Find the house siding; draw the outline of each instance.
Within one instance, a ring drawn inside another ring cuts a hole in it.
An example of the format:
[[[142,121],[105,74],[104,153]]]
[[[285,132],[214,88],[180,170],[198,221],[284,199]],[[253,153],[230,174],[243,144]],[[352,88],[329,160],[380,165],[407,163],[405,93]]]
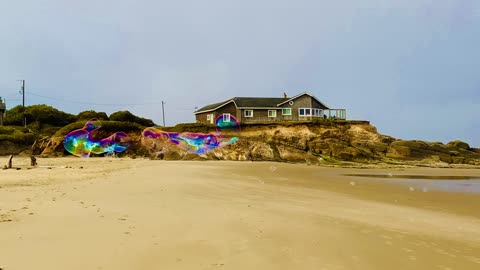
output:
[[[272,121],[279,121],[284,120],[281,114],[281,109],[277,109],[271,108],[273,109],[250,109],[253,110],[253,117],[248,117],[248,118],[244,116],[245,112],[245,110],[250,110],[248,109],[242,109],[241,112],[242,118],[242,122],[251,122]],[[268,117],[268,111],[270,110],[276,110],[277,112],[277,117]]]
[[[214,112],[207,112],[205,113],[200,113],[195,115],[196,120],[197,122],[208,123],[207,119],[207,115],[212,113],[216,113]]]
[[[299,117],[299,108],[312,108],[312,102],[313,98],[308,95],[305,94],[305,95],[299,97],[293,100],[294,104],[292,105],[289,104],[289,102],[285,103],[280,106],[282,108],[291,108],[292,110],[292,116],[295,117]]]
[[[323,109],[329,109],[328,107],[324,106],[316,100],[312,98],[312,108],[317,108],[325,110]]]
[[[213,114],[215,119],[220,115],[224,113],[228,113],[237,118],[238,120],[238,114],[237,109],[234,103],[232,102],[214,111],[207,112],[201,113],[195,115],[196,119],[197,122],[210,123],[207,119],[207,115],[209,114]]]

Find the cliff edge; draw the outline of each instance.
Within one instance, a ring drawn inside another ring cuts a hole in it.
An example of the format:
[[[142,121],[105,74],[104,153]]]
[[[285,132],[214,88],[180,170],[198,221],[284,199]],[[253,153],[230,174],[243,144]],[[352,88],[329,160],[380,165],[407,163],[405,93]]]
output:
[[[153,156],[141,143],[140,130],[134,129],[127,131],[132,138],[132,146],[123,154],[133,157],[140,156],[171,160],[242,160],[265,161],[296,162],[315,164],[343,162],[407,164],[434,166],[447,166],[451,164],[466,164],[480,167],[480,150],[472,148],[465,142],[455,141],[445,144],[438,142],[429,142],[414,140],[401,140],[385,135],[379,134],[374,126],[365,121],[337,121],[333,122],[309,123],[287,123],[255,124],[243,125],[241,130],[236,134],[225,133],[224,136],[239,136],[238,142],[202,155],[191,154],[177,148],[167,146],[169,150],[161,154]],[[64,134],[57,132],[54,136],[47,140],[34,144],[33,153],[46,156],[59,155],[65,155],[62,144]],[[199,124],[182,124],[175,127],[164,128],[166,131],[189,132],[213,132],[216,127]],[[69,128],[63,128],[63,133],[68,132]]]

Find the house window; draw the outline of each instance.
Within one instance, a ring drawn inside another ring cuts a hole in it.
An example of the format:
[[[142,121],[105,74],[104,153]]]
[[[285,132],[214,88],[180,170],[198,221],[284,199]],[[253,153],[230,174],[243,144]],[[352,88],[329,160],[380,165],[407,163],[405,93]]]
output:
[[[310,108],[300,108],[299,111],[299,116],[311,116],[312,114],[312,109]]]
[[[253,117],[253,110],[245,110],[245,114],[244,112],[245,117]]]
[[[221,116],[223,117],[223,122],[230,122],[230,114],[229,113],[225,113]]]
[[[292,113],[291,108],[283,108],[282,111],[282,115],[291,115]]]
[[[277,111],[275,110],[268,110],[268,117],[276,117],[276,115]]]
[[[321,111],[323,110],[319,109],[313,109],[313,116],[320,117],[321,115]]]
[[[211,119],[211,114],[207,114],[207,121],[210,121]]]

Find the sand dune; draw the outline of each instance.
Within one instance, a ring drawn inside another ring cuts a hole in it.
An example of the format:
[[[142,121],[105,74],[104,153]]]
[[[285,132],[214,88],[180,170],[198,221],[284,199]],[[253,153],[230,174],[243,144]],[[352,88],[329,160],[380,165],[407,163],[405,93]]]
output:
[[[15,163],[23,170],[0,170],[0,268],[5,270],[22,269],[117,269],[333,269],[480,269],[480,194],[456,194],[437,191],[412,191],[405,186],[365,180],[342,175],[346,173],[380,173],[480,175],[480,170],[426,169],[346,169],[275,163],[158,161],[138,159],[95,158],[87,159],[65,158],[37,160],[42,167],[26,170],[29,160],[15,159]],[[0,158],[0,164],[4,164],[7,158]]]

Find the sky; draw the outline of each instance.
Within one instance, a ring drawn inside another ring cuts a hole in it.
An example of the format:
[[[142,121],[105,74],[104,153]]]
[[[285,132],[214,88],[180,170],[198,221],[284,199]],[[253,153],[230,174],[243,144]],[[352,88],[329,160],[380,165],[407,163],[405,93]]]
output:
[[[20,80],[26,79],[26,105],[47,104],[70,113],[93,109],[110,113],[121,110],[127,110],[162,124],[162,101],[165,101],[165,119],[167,125],[194,121],[193,111],[198,107],[236,97],[281,97],[284,91],[290,96],[306,91],[332,107],[347,109],[347,119],[370,121],[380,132],[397,138],[447,142],[456,139],[467,141],[472,147],[480,147],[480,0],[341,0],[337,1],[315,0],[255,0],[230,1],[96,0],[71,1],[57,0],[0,0],[0,97],[5,97],[8,109],[21,103]]]

